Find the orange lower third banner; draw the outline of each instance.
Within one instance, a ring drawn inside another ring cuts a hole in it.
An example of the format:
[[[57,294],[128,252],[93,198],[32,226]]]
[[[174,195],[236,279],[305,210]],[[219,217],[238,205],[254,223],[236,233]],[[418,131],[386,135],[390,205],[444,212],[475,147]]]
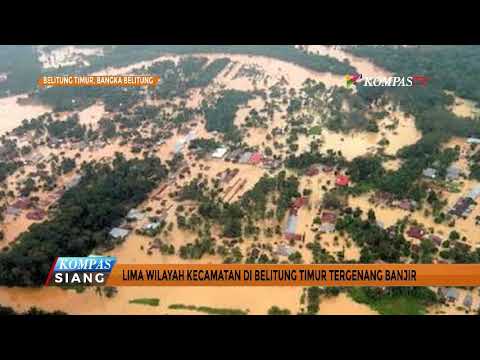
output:
[[[480,264],[368,264],[285,265],[227,264],[210,264],[206,265],[192,264],[116,264],[106,282],[107,286],[383,286],[480,286]]]

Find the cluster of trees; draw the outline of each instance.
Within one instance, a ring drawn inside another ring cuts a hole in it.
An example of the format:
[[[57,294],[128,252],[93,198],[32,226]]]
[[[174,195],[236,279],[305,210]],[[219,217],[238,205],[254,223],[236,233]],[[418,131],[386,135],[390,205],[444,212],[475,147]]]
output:
[[[305,152],[299,155],[290,155],[286,160],[285,164],[287,168],[300,170],[304,170],[315,164],[321,164],[329,166],[335,166],[342,167],[346,165],[347,163],[344,157],[339,153],[334,152],[329,149],[325,154],[323,153],[311,151],[312,152]]]
[[[476,101],[480,101],[480,91],[477,84],[480,80],[480,49],[476,45],[464,46],[453,46],[423,45],[414,47],[370,46],[360,46],[350,47],[346,50],[355,55],[369,58],[376,64],[398,74],[403,74],[404,76],[415,75],[423,75],[430,78],[430,82],[433,86],[452,91],[459,96]]]
[[[362,211],[359,208],[352,212],[347,209],[346,215],[337,220],[336,231],[344,231],[349,234],[352,239],[361,249],[360,263],[370,263],[376,260],[380,260],[391,263],[398,263],[401,257],[405,257],[410,255],[410,243],[404,238],[403,233],[405,225],[400,223],[392,229],[387,231],[378,226],[375,220],[375,214],[371,210],[367,220],[362,220],[361,215]]]
[[[185,97],[188,90],[192,88],[207,86],[231,61],[227,58],[222,58],[214,60],[206,66],[208,59],[204,57],[187,57],[182,59],[176,64],[173,60],[168,60],[157,62],[150,66],[147,70],[150,73],[160,77],[161,81],[154,90],[154,96],[161,98]]]
[[[350,296],[357,302],[366,304],[380,313],[386,315],[421,315],[425,313],[428,306],[438,303],[437,295],[430,288],[424,287],[390,287],[386,288],[374,287],[359,287],[350,289]]]
[[[213,106],[209,106],[204,103],[203,105],[206,122],[206,129],[211,132],[216,131],[224,133],[232,132],[236,128],[234,124],[235,117],[240,105],[244,104],[253,97],[251,93],[235,90],[226,90],[221,93],[219,98],[218,98]]]
[[[283,219],[293,199],[302,195],[299,192],[299,180],[294,176],[287,177],[285,171],[281,171],[277,175],[273,177],[265,175],[257,182],[253,188],[244,194],[240,200],[241,207],[251,219],[258,220],[275,217],[279,222]],[[275,212],[267,211],[269,202],[272,194],[276,197],[273,202],[276,206]]]
[[[3,315],[56,315],[68,315],[67,313],[60,311],[56,311],[50,312],[39,309],[35,307],[32,307],[28,310],[24,312],[19,313],[14,310],[13,308],[0,305],[0,316]]]
[[[4,181],[10,174],[14,173],[17,169],[21,167],[23,163],[21,162],[15,161],[11,161],[13,162],[0,162],[0,183]]]
[[[286,171],[282,171],[274,177],[263,176],[252,189],[247,192],[236,203],[225,203],[219,198],[220,188],[208,189],[207,184],[196,179],[187,184],[178,192],[177,199],[181,201],[188,200],[199,202],[198,214],[192,214],[189,218],[177,212],[177,223],[179,228],[187,230],[197,230],[205,219],[205,227],[212,223],[220,224],[222,228],[222,236],[229,238],[239,238],[243,236],[258,236],[261,230],[256,224],[257,220],[275,217],[279,222],[283,219],[293,200],[301,195],[298,190],[299,180],[295,176],[286,177]],[[195,243],[187,248],[200,253],[200,249],[195,249]],[[202,246],[201,236],[196,247]],[[269,208],[270,203],[274,206]]]
[[[53,111],[59,112],[80,110],[92,105],[97,101],[103,100],[106,112],[121,111],[125,111],[145,98],[140,88],[136,87],[123,88],[115,87],[54,87],[41,90],[35,93],[34,97],[43,103],[52,107]]]
[[[80,124],[78,114],[73,114],[75,115],[70,116],[65,120],[52,120],[46,123],[46,128],[50,136],[59,139],[73,139],[80,140],[84,138],[86,131],[86,126]]]
[[[198,155],[203,156],[207,154],[212,152],[222,145],[220,143],[213,139],[196,138],[189,142],[189,149],[191,150],[195,150]]]
[[[111,227],[118,224],[130,209],[145,200],[148,194],[167,174],[167,169],[158,158],[150,157],[139,159],[126,160],[120,153],[116,153],[112,165],[91,162],[82,166],[83,176],[81,182],[73,189],[66,192],[59,202],[50,219],[42,223],[32,225],[27,232],[23,233],[8,252],[0,254],[0,284],[10,286],[37,286],[43,283],[53,261],[58,256],[88,256],[95,247],[111,245],[108,233]]]

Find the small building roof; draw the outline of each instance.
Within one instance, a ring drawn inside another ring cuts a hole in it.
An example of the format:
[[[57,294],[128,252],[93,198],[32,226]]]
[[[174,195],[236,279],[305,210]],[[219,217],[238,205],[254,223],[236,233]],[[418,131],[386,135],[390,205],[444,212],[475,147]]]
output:
[[[463,304],[466,307],[471,307],[473,302],[473,299],[471,294],[469,293],[468,292],[464,299]]]
[[[471,189],[467,196],[468,197],[474,200],[480,196],[480,186],[475,186],[475,187]]]
[[[446,179],[449,180],[453,180],[458,178],[460,174],[461,170],[457,167],[453,165],[452,165],[446,169]]]
[[[340,175],[336,180],[336,185],[339,186],[347,186],[349,184],[350,180],[347,176],[344,175]]]
[[[227,148],[223,147],[219,147],[213,152],[211,156],[214,158],[223,158],[227,152],[228,150]]]
[[[246,152],[240,157],[239,162],[240,163],[248,163],[252,155],[252,153],[250,152]]]
[[[145,216],[140,210],[136,209],[132,209],[128,212],[127,217],[127,219],[132,220],[142,220],[144,217]]]
[[[321,222],[324,223],[330,223],[334,224],[336,222],[337,216],[335,213],[327,212],[323,212],[321,219]]]
[[[32,220],[41,220],[46,216],[46,212],[45,211],[40,209],[36,209],[26,214],[27,219]]]
[[[407,235],[414,238],[421,239],[422,239],[424,234],[424,230],[418,227],[412,227],[407,231]]]
[[[143,225],[143,230],[155,230],[162,224],[159,222],[153,222]]]
[[[295,250],[291,248],[291,247],[284,244],[279,244],[281,245],[278,245],[276,250],[276,254],[283,256],[289,256],[295,252]]]
[[[453,288],[449,288],[446,293],[446,297],[451,300],[457,300],[459,295],[457,289]]]
[[[5,211],[7,213],[5,214],[12,215],[19,215],[21,213],[21,209],[10,206],[8,207],[7,207]]]
[[[471,137],[473,138],[468,138],[467,141],[467,143],[472,144],[480,144],[480,139],[476,138]]]
[[[437,171],[436,169],[430,168],[425,168],[422,173],[425,177],[434,178],[436,177]]]
[[[263,158],[261,153],[257,152],[252,154],[249,160],[249,163],[255,165],[261,162]]]
[[[431,234],[433,235],[429,235],[431,236],[429,237],[432,242],[433,242],[438,246],[440,246],[442,244],[443,240],[438,236]]]
[[[19,209],[26,209],[30,207],[32,203],[31,203],[30,199],[26,198],[19,198],[15,203],[11,205],[11,207]]]
[[[109,235],[116,239],[123,238],[124,238],[128,235],[130,231],[125,229],[119,228],[113,228],[109,233]]]
[[[288,218],[286,227],[285,232],[287,234],[295,234],[296,232],[298,220],[298,216],[294,214],[290,214]]]
[[[319,227],[319,231],[323,233],[330,233],[335,231],[335,224],[329,223],[324,223]]]

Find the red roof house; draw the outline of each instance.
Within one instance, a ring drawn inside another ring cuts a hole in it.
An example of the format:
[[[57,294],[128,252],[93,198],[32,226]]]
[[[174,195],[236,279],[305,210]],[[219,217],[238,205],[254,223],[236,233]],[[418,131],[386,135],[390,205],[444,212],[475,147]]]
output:
[[[305,197],[299,197],[301,198],[297,198],[291,206],[292,210],[297,210],[301,208],[302,206],[306,204],[307,200]]]
[[[28,209],[31,205],[31,201],[27,198],[20,198],[12,205],[10,205],[14,208],[21,209]]]
[[[40,209],[36,209],[36,210],[30,212],[26,214],[27,219],[32,220],[41,220],[46,216],[46,212]]]
[[[308,176],[314,176],[319,174],[319,170],[318,167],[314,166],[312,166],[304,173]]]
[[[258,152],[252,154],[249,160],[249,163],[253,165],[258,165],[263,159],[262,154]]]
[[[323,223],[330,223],[334,224],[336,222],[336,218],[337,218],[336,214],[329,212],[325,212],[322,214],[321,221]]]
[[[412,227],[407,231],[407,235],[414,238],[418,239],[422,239],[425,233],[426,232],[422,229],[418,227]]]
[[[343,187],[348,186],[350,180],[349,179],[347,176],[341,175],[343,176],[339,176],[336,180],[336,184],[337,186],[341,186]]]

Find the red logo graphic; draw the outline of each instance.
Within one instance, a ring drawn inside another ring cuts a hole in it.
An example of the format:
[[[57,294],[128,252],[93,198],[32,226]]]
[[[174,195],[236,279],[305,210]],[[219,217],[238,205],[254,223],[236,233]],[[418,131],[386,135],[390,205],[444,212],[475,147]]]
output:
[[[431,78],[425,77],[427,76],[418,75],[414,75],[413,78],[413,84],[416,85],[427,86],[430,79]]]

